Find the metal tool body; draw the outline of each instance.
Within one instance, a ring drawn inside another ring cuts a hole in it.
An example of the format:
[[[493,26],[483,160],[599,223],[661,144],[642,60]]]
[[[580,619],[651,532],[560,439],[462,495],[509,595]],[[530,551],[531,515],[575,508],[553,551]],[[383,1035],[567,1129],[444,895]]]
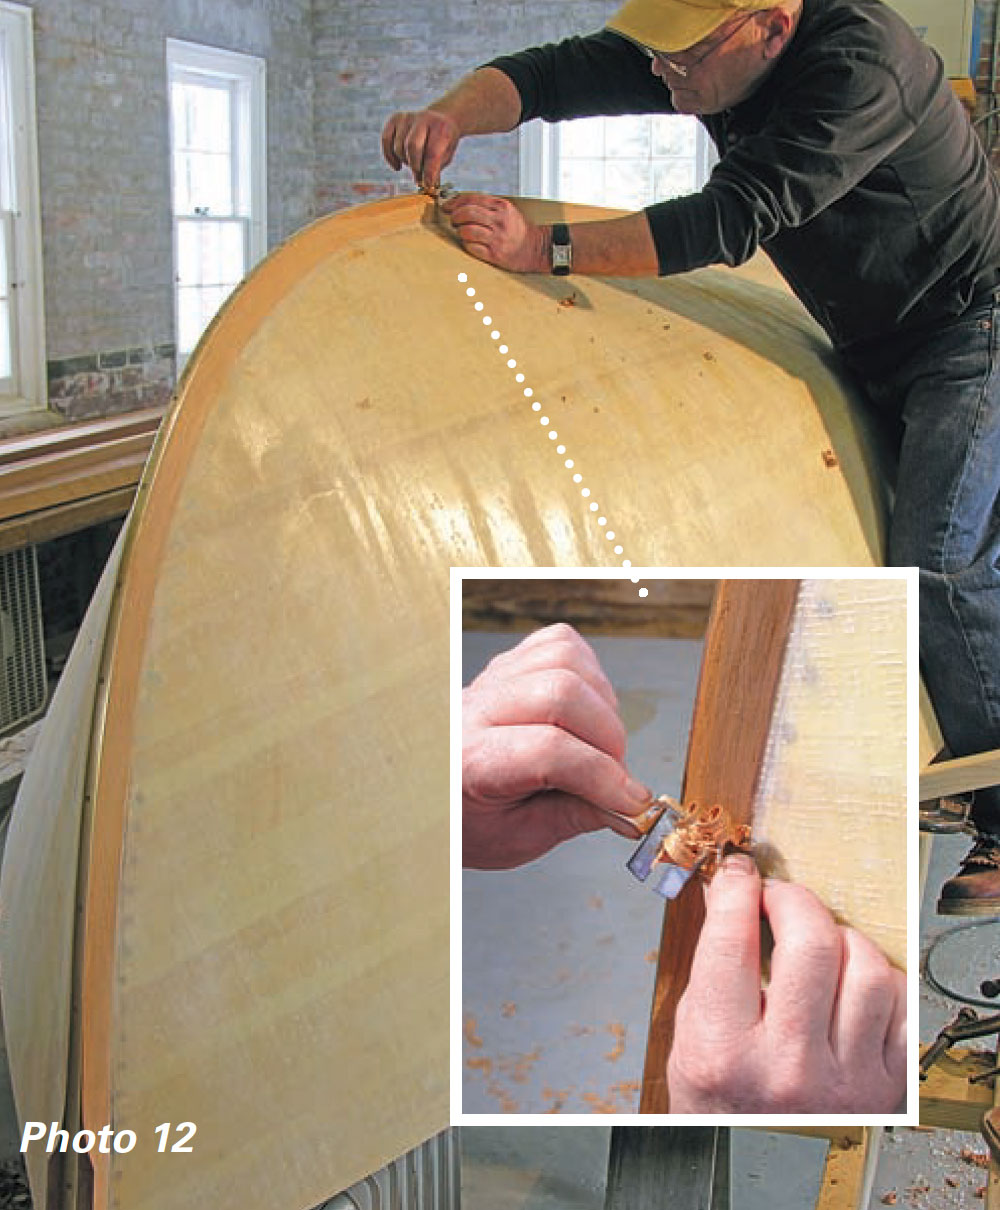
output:
[[[681,804],[665,796],[660,796],[643,815],[632,821],[646,833],[627,864],[631,873],[666,899],[675,899],[691,877],[700,871],[708,875],[713,874],[727,848],[745,849],[751,839],[749,826],[735,823],[727,810],[720,805]]]
[[[436,204],[445,201],[454,196],[459,191],[450,183],[442,181],[439,185],[433,186],[421,185],[419,191],[432,199]]]
[[[651,889],[666,899],[674,899],[707,858],[702,857],[693,868],[687,869],[662,858],[664,842],[676,832],[683,818],[679,805],[669,800],[660,799],[663,805],[658,817],[637,847],[626,865],[629,870],[639,881],[647,882]]]

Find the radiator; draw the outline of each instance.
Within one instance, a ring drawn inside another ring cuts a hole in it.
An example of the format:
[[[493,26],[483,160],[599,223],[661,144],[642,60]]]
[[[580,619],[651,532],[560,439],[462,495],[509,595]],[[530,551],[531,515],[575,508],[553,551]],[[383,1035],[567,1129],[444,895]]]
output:
[[[460,1210],[460,1172],[459,1139],[457,1130],[448,1129],[325,1203],[319,1210]]]
[[[43,712],[46,702],[47,686],[38,572],[35,546],[31,546],[0,554],[0,736],[22,727]]]

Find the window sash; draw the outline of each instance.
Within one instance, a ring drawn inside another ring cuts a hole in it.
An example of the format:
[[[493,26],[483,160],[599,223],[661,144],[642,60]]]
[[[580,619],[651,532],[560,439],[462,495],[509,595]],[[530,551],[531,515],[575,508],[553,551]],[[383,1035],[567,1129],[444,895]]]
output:
[[[18,321],[17,308],[15,304],[16,286],[16,251],[14,235],[15,215],[9,210],[1,210],[0,215],[0,396],[12,397],[18,395],[19,377],[17,373]]]
[[[218,307],[266,250],[266,186],[264,174],[264,65],[261,59],[168,39],[167,57],[171,128],[171,203],[173,211],[175,280],[174,299],[177,361],[182,367]],[[214,120],[220,121],[228,111],[228,130],[224,138],[216,138],[203,126],[195,107],[200,89],[210,111],[212,93],[226,98]],[[204,185],[199,180],[199,169],[214,170],[215,180]]]
[[[681,115],[632,115],[621,118],[580,119],[561,123],[532,122],[521,127],[520,160],[520,191],[526,195],[639,210],[645,205],[700,188],[707,179],[715,157],[711,142],[700,121]],[[688,165],[686,188],[677,189],[669,183],[669,168]],[[677,123],[691,124],[688,138],[676,138]],[[691,149],[687,155],[671,149],[686,141]],[[576,147],[586,151],[585,156],[572,153]],[[622,144],[628,140],[633,144],[631,151]]]
[[[242,185],[241,176],[246,175],[246,155],[238,133],[243,120],[242,92],[246,86],[235,80],[208,77],[203,73],[176,71],[171,84],[171,103],[173,126],[174,213],[191,215],[208,214],[227,216],[249,215],[248,190]],[[206,98],[216,92],[225,98],[227,113],[216,115],[216,121],[227,121],[227,137],[212,146],[197,143],[190,128],[197,120],[192,111],[196,91]],[[195,168],[199,165],[210,165],[215,161],[223,169],[215,191],[217,204],[213,206],[202,185],[199,196]],[[184,110],[187,128],[178,135],[176,119],[179,109]],[[185,104],[178,106],[175,102],[180,89],[185,89]],[[223,204],[218,204],[218,183],[222,184]]]
[[[0,0],[0,256],[4,262],[0,267],[0,418],[45,406],[47,394],[44,335],[44,314],[37,143],[36,137],[32,8]]]
[[[250,261],[250,221],[244,217],[176,216],[174,227],[174,241],[176,261],[175,284],[177,323],[177,351],[180,356],[188,357],[214,314],[247,273]]]

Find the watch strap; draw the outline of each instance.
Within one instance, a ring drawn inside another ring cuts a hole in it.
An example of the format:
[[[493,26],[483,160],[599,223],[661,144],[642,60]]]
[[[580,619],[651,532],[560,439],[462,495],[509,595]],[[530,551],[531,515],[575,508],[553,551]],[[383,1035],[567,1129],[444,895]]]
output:
[[[572,269],[572,246],[568,225],[561,222],[552,225],[551,260],[551,271],[553,275],[568,275]]]

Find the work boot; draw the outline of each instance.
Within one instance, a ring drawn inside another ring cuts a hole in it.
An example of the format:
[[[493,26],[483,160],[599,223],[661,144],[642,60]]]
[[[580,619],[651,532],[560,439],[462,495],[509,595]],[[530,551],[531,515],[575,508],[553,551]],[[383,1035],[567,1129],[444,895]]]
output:
[[[958,874],[942,886],[937,907],[939,915],[984,916],[1000,915],[1000,837],[987,834],[979,834],[972,849],[961,864]]]

